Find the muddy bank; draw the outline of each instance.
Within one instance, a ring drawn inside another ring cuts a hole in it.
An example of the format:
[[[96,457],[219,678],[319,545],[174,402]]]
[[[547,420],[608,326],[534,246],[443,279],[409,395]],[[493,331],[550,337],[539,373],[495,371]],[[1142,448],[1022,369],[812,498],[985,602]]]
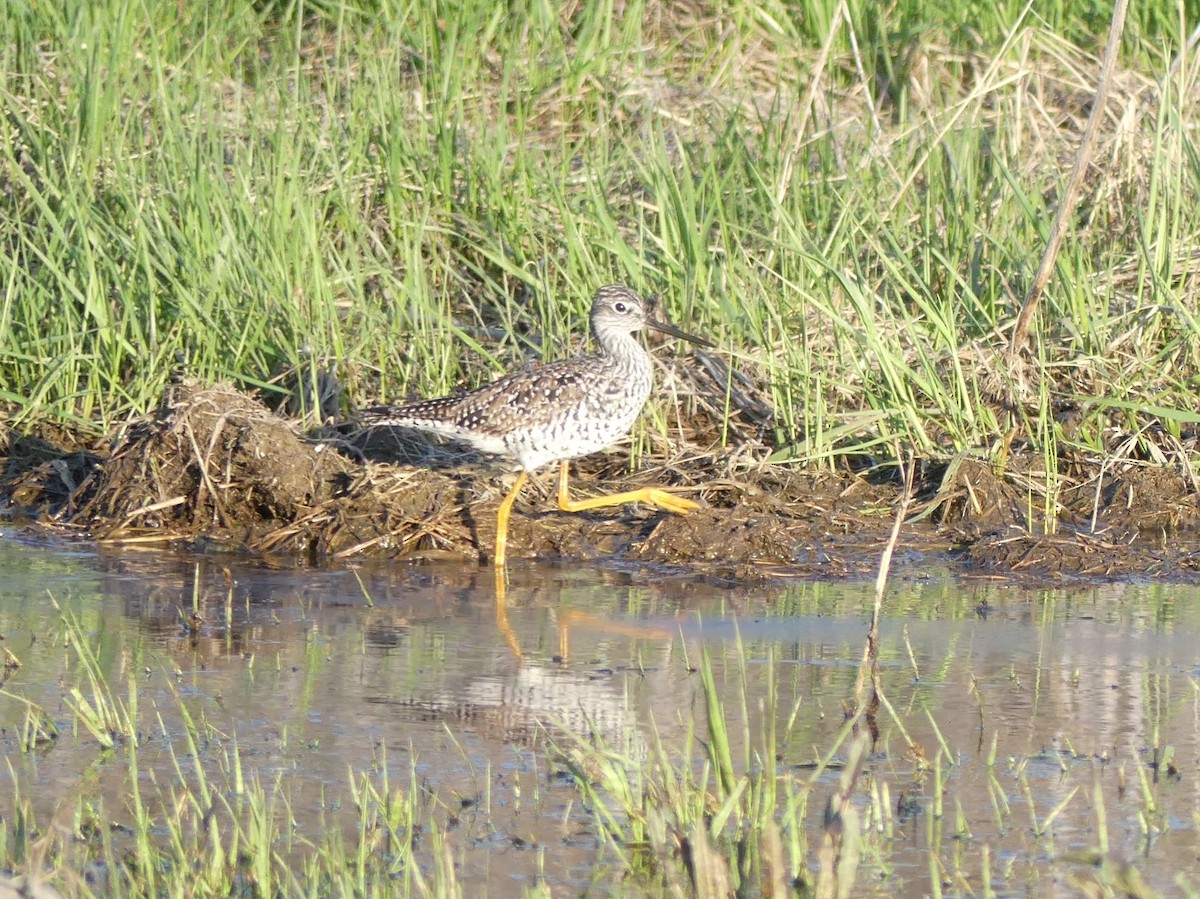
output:
[[[102,441],[84,445],[69,432],[45,428],[30,434],[7,433],[0,477],[0,499],[9,518],[62,528],[103,541],[248,552],[285,563],[322,563],[361,557],[486,559],[494,542],[495,516],[509,477],[489,461],[410,433],[333,431],[307,437],[248,395],[226,388],[178,387],[157,413]],[[873,572],[902,493],[897,480],[848,472],[808,472],[781,466],[746,467],[739,457],[691,453],[628,473],[627,454],[619,450],[580,461],[572,482],[579,495],[664,485],[702,503],[702,510],[682,517],[634,505],[569,515],[556,510],[549,476],[525,491],[512,516],[510,557],[646,562],[697,568],[714,577],[748,579],[778,576],[852,576]],[[1039,459],[1017,454],[1003,468],[968,456],[920,467],[910,519],[903,529],[898,564],[932,560],[986,573],[1071,577],[1165,576],[1183,580],[1200,579],[1200,510],[1195,489],[1183,473],[1159,467],[1074,465],[1049,499]],[[1050,507],[1058,508],[1055,533],[1040,527]]]

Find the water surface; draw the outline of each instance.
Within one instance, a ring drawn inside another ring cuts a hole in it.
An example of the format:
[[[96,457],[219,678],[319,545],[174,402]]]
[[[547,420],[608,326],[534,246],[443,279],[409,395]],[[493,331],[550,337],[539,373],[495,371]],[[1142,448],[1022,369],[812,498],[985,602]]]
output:
[[[667,572],[515,564],[500,612],[491,571],[457,566],[372,565],[336,570],[277,570],[227,559],[48,545],[9,534],[0,544],[0,635],[21,666],[8,678],[0,712],[6,767],[0,770],[0,816],[11,822],[15,796],[32,804],[37,821],[75,828],[80,796],[97,796],[117,824],[128,814],[129,764],[77,726],[66,696],[85,682],[63,626],[63,611],[77,619],[116,698],[127,701],[124,684],[137,683],[140,786],[168,813],[173,785],[201,774],[225,784],[235,755],[241,776],[278,794],[292,820],[298,857],[331,827],[355,834],[351,783],[363,775],[422,790],[438,804],[459,874],[476,895],[508,896],[544,881],[556,895],[621,893],[577,787],[552,760],[547,741],[574,733],[638,756],[653,731],[669,746],[683,747],[691,728],[704,734],[704,705],[696,666],[702,647],[710,654],[729,709],[740,709],[743,682],[753,711],[765,700],[769,677],[778,677],[779,771],[802,780],[835,740],[858,675],[873,587],[865,582],[814,582],[737,586]],[[979,888],[985,844],[992,887],[1000,895],[1071,895],[1081,866],[1074,856],[1097,847],[1103,820],[1112,857],[1135,861],[1151,884],[1170,891],[1179,877],[1200,884],[1196,831],[1200,609],[1194,589],[1149,583],[1033,588],[908,568],[891,581],[881,646],[882,684],[894,714],[880,713],[880,738],[869,761],[870,781],[911,802],[873,856],[864,858],[855,895],[928,894],[932,847],[948,894]],[[64,734],[38,751],[21,751],[26,706],[18,696],[43,707]],[[811,847],[820,842],[824,797],[838,778],[836,770],[818,778],[808,808]],[[930,764],[940,749],[943,816],[933,824],[935,781]],[[735,758],[745,736],[734,728]],[[187,717],[201,740],[189,743]]]

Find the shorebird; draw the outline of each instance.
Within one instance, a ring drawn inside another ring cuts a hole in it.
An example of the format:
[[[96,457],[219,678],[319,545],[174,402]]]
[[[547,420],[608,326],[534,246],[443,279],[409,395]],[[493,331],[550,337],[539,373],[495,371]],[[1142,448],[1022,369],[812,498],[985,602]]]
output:
[[[644,488],[589,499],[571,500],[569,489],[568,461],[601,450],[629,432],[652,389],[652,359],[633,334],[645,327],[710,348],[715,344],[651,317],[647,303],[628,287],[612,285],[597,290],[591,307],[590,328],[599,351],[545,364],[530,364],[480,388],[462,394],[395,406],[367,408],[359,415],[362,427],[411,427],[466,443],[485,453],[507,457],[518,463],[520,474],[499,507],[493,562],[497,569],[505,567],[508,524],[514,502],[532,472],[552,462],[559,462],[558,506],[561,511],[575,512],[639,501],[679,515],[698,509],[698,504],[658,488]]]

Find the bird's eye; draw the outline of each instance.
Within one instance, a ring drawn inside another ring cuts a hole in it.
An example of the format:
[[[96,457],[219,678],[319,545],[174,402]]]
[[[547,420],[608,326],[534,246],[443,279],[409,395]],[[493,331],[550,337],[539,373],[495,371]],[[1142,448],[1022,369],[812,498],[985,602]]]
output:
[[[628,312],[628,306],[623,302],[619,301],[614,303],[612,307],[616,313],[623,314]]]

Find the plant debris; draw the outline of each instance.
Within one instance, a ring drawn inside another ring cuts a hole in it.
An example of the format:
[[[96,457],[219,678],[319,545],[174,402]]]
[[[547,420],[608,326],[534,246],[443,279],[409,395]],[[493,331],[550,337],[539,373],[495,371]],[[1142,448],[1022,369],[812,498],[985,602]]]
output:
[[[110,445],[81,446],[64,431],[10,436],[0,491],[11,517],[29,519],[111,544],[164,545],[248,553],[295,563],[324,564],[361,557],[485,561],[492,545],[496,508],[504,493],[505,472],[475,453],[407,431],[383,429],[355,433],[326,429],[308,437],[253,396],[226,386],[174,386],[158,411],[126,428]],[[873,572],[903,488],[897,477],[843,470],[808,470],[756,461],[746,444],[716,454],[687,444],[632,473],[620,449],[580,460],[575,489],[596,493],[648,486],[668,487],[703,503],[703,509],[683,517],[633,505],[576,515],[556,510],[548,483],[524,496],[513,515],[510,542],[514,556],[592,561],[636,561],[703,571],[706,575],[744,581],[770,577],[863,576]],[[1186,472],[1135,461],[1075,466],[1081,474],[1050,489],[1038,475],[1038,459],[1014,453],[1004,465],[965,455],[920,465],[914,514],[902,530],[897,560],[1019,575],[1101,578],[1155,575],[1200,580],[1200,501]]]

